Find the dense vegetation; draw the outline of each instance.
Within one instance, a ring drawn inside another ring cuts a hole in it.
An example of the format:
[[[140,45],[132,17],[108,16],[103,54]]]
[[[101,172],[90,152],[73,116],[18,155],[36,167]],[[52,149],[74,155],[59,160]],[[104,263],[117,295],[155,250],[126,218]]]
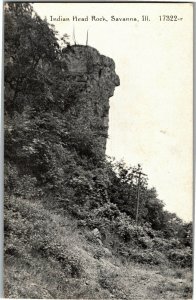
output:
[[[129,167],[123,162],[118,162],[103,156],[99,150],[97,138],[94,134],[93,129],[86,129],[84,120],[76,124],[77,108],[80,103],[80,95],[84,86],[78,87],[65,69],[63,63],[63,51],[67,46],[66,34],[63,39],[64,45],[60,47],[53,27],[49,26],[46,20],[41,20],[29,3],[7,3],[5,7],[5,252],[8,264],[9,259],[23,257],[22,264],[29,263],[34,255],[43,255],[45,260],[56,259],[68,277],[80,278],[84,272],[79,252],[76,256],[70,248],[66,253],[57,237],[61,229],[60,225],[55,223],[57,227],[51,227],[49,220],[54,213],[66,218],[70,218],[75,225],[90,243],[98,244],[101,248],[94,253],[94,258],[98,260],[108,252],[124,263],[132,261],[144,264],[159,265],[165,264],[177,267],[192,267],[192,224],[184,222],[173,213],[164,210],[164,203],[158,199],[156,190],[148,188],[148,179],[143,178],[140,183],[140,201],[138,225],[135,220],[136,216],[138,189],[138,172],[142,170],[139,165],[135,167]],[[102,287],[110,285],[105,278],[104,271],[99,282]],[[19,296],[26,296],[24,290]],[[9,282],[7,289],[12,289]],[[39,205],[44,205],[38,211]],[[49,212],[48,221],[46,210]],[[43,219],[40,212],[43,211]],[[50,236],[54,232],[55,236]]]

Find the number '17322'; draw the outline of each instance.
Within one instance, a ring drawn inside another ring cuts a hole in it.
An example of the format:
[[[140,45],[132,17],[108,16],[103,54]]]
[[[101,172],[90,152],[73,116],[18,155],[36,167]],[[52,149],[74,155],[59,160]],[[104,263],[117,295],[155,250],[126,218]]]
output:
[[[176,15],[161,15],[163,16],[159,16],[159,20],[162,21],[182,21],[183,18],[180,18]]]

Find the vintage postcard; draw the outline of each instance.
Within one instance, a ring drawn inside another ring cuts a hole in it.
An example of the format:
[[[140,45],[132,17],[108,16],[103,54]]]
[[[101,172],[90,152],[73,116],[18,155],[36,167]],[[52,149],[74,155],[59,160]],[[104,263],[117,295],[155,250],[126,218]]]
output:
[[[125,299],[129,300],[150,299],[192,299],[193,172],[193,3],[93,3],[4,2],[4,134],[5,138],[4,155],[4,298],[71,299]]]

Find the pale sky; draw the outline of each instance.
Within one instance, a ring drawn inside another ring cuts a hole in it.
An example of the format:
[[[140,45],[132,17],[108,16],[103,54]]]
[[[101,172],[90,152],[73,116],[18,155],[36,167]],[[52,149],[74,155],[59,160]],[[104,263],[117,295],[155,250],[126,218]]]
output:
[[[57,31],[62,35],[66,33],[72,37],[69,41],[73,42],[72,35],[74,25],[77,44],[85,44],[87,28],[89,32],[89,45],[96,48],[101,54],[111,57],[116,63],[116,72],[120,78],[120,86],[115,89],[114,95],[110,100],[109,125],[109,138],[107,144],[107,154],[119,160],[123,158],[128,165],[136,165],[140,163],[149,178],[149,185],[156,188],[160,199],[164,201],[167,210],[174,212],[180,217],[187,221],[192,220],[192,125],[192,104],[193,100],[192,77],[193,70],[192,65],[192,4],[144,3],[38,3],[34,4],[35,10],[42,18],[46,17],[48,22],[54,24]],[[176,15],[179,21],[159,21],[165,15]],[[138,21],[111,21],[111,16],[122,18],[136,18]],[[50,15],[54,18],[62,17],[69,18],[69,21],[50,21]],[[109,21],[92,21],[91,16],[104,17]],[[88,21],[73,21],[73,16],[80,18],[88,17]],[[150,21],[146,22],[142,21],[142,16],[148,15]]]

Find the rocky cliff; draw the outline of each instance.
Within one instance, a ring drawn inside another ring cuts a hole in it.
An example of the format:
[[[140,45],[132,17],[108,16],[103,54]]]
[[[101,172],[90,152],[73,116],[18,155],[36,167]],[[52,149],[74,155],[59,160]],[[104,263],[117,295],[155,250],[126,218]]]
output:
[[[120,84],[119,78],[115,71],[115,62],[110,58],[100,54],[97,50],[89,46],[75,45],[64,49],[62,61],[63,70],[66,74],[66,77],[69,77],[70,85],[68,88],[72,85],[74,89],[79,91],[75,105],[72,106],[71,110],[77,112],[77,117],[74,121],[76,126],[78,125],[85,124],[85,128],[91,130],[96,138],[100,146],[99,150],[103,153],[105,153],[107,135],[108,131],[109,98],[113,95],[115,87]]]
[[[115,87],[119,85],[119,78],[115,72],[115,64],[113,60],[100,54],[97,50],[91,47],[79,45],[65,47],[60,55],[51,61],[46,61],[46,59],[40,59],[34,70],[30,72],[30,66],[25,64],[20,67],[28,76],[19,79],[16,87],[10,86],[10,77],[16,68],[15,63],[11,65],[9,70],[6,69],[6,91],[5,96],[6,128],[8,128],[5,133],[6,147],[5,157],[15,165],[19,173],[24,175],[28,174],[33,176],[38,180],[40,184],[45,184],[45,188],[50,181],[51,188],[56,186],[57,182],[63,182],[67,177],[69,172],[66,167],[69,163],[69,154],[73,158],[74,164],[79,165],[86,158],[86,163],[90,162],[99,164],[100,160],[105,158],[106,141],[108,136],[109,108],[109,98],[113,95]],[[74,175],[70,172],[71,177]]]

